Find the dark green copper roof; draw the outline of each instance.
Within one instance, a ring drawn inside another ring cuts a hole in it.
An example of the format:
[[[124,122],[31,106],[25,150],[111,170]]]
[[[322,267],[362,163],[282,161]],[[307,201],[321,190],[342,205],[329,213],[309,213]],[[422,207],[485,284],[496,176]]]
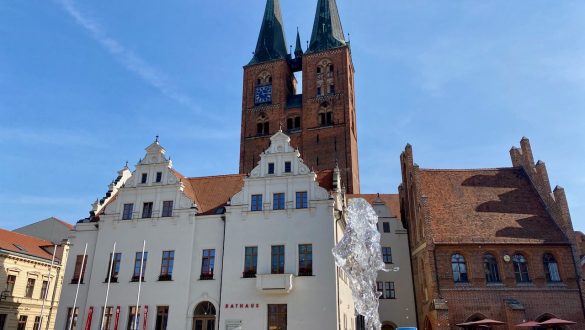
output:
[[[279,0],[267,0],[266,7],[261,28],[254,56],[250,63],[253,64],[264,62],[277,59],[285,59],[288,55],[286,43],[286,39],[284,33],[284,27]]]
[[[307,52],[316,52],[339,47],[346,45],[345,39],[337,6],[336,1],[334,0],[319,0],[318,2],[312,34],[309,48]]]
[[[301,43],[300,34],[297,27],[296,45],[294,53],[296,58],[297,57],[301,57],[303,55],[303,51]]]

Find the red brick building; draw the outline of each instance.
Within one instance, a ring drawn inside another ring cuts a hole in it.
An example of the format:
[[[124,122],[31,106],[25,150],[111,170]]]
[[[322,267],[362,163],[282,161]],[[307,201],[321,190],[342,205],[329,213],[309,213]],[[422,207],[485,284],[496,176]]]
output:
[[[359,194],[359,180],[354,82],[354,68],[349,45],[345,40],[336,2],[331,0],[319,0],[309,47],[304,52],[298,32],[294,57],[288,52],[279,0],[268,0],[254,56],[250,63],[244,67],[240,161],[240,173],[247,174],[256,166],[260,155],[269,145],[269,137],[281,129],[291,137],[291,144],[300,151],[302,158],[308,166],[316,171],[335,168],[338,163],[347,192]],[[297,90],[297,79],[294,75],[302,71],[302,91]]]
[[[516,329],[514,325],[527,321],[543,321],[553,316],[578,322],[577,329],[585,329],[582,281],[578,250],[565,195],[563,188],[557,186],[552,192],[544,162],[534,163],[528,138],[521,141],[521,149],[514,148],[510,151],[513,166],[505,168],[453,170],[423,169],[414,163],[412,147],[408,145],[401,156],[403,182],[399,188],[403,223],[409,233],[418,322],[421,329],[459,329],[455,324],[487,318],[505,322],[508,329]]]

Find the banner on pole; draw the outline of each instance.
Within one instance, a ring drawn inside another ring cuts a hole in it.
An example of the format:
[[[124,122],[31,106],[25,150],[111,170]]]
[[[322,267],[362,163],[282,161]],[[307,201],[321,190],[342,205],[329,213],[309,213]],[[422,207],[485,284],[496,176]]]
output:
[[[114,330],[118,330],[119,319],[120,313],[120,306],[117,306],[116,311],[114,327]]]
[[[86,323],[85,330],[91,330],[91,326],[93,313],[94,308],[92,305],[89,309]]]
[[[147,328],[148,311],[148,307],[146,304],[144,307],[144,315],[143,330],[146,330]]]

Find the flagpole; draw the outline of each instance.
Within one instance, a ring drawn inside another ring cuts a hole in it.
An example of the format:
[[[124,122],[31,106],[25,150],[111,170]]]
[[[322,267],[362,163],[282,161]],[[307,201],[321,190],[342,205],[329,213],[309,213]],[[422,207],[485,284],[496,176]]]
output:
[[[75,314],[75,310],[80,286],[82,277],[84,276],[84,269],[87,250],[88,244],[87,242],[85,245],[84,253],[82,258],[82,262],[81,266],[80,273],[78,280],[76,291],[74,302],[72,309],[71,316],[69,324],[69,330],[71,330],[72,329],[73,321]]]
[[[144,260],[145,246],[146,242],[144,239],[141,257],[140,272],[138,288],[137,299],[136,307],[135,312],[135,318],[133,328],[134,330],[138,330],[139,325],[139,321],[138,317],[139,313],[139,308],[141,289],[143,270],[143,264]]]
[[[54,265],[55,258],[57,249],[57,245],[54,245],[54,249],[52,257],[52,259],[50,267],[48,271],[48,283],[44,296],[41,298],[43,299],[42,304],[40,316],[40,323],[38,329],[42,329],[44,312],[45,305],[49,290],[50,290],[51,278],[51,272]]]
[[[108,279],[106,293],[105,299],[102,316],[101,321],[100,330],[103,330],[105,316],[107,305],[111,281],[111,273],[112,271],[114,258],[116,247],[117,242],[114,242],[111,256],[110,265],[110,274],[108,274]]]

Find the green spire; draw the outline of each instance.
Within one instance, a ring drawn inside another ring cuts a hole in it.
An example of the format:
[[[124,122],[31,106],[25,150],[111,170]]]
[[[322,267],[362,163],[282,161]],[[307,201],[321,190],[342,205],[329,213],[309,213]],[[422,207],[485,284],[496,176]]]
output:
[[[315,52],[340,47],[346,45],[345,39],[337,6],[337,5],[335,0],[318,0],[317,9],[309,48],[307,52]]]
[[[253,64],[278,59],[285,59],[288,55],[286,43],[286,39],[284,33],[284,26],[280,8],[279,0],[267,0],[266,7],[261,28],[254,56],[250,63]]]
[[[295,54],[295,58],[299,58],[302,57],[303,53],[303,51],[301,43],[300,34],[298,29],[297,27],[296,45],[294,53]]]

